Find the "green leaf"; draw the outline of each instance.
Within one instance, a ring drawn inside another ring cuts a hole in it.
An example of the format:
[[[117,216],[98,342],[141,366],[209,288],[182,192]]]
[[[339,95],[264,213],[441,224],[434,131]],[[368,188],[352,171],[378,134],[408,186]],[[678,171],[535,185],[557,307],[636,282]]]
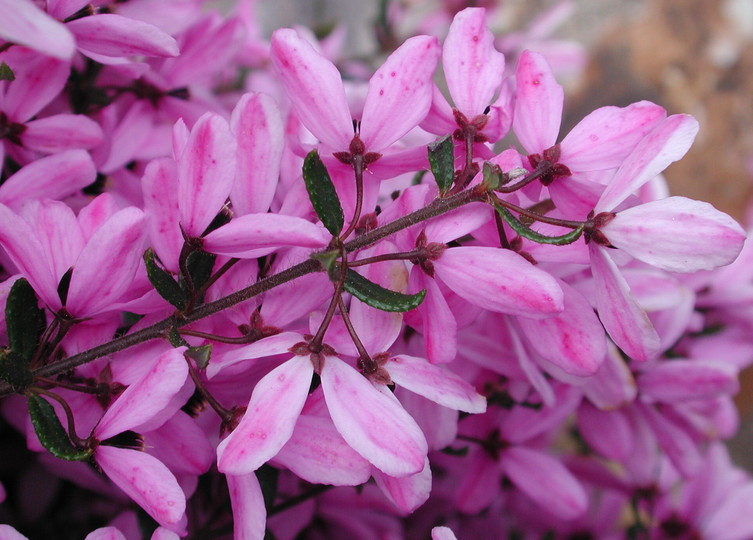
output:
[[[584,226],[582,225],[576,228],[572,231],[562,236],[546,236],[531,229],[518,220],[513,215],[508,209],[501,205],[495,203],[495,208],[500,215],[519,236],[524,237],[541,244],[564,245],[572,243],[579,239],[583,232]]]
[[[13,71],[7,63],[3,61],[0,64],[0,80],[9,81],[15,81],[15,76]]]
[[[0,378],[8,383],[15,392],[22,392],[32,384],[33,378],[30,367],[29,360],[20,354],[10,350],[3,350],[0,354]]]
[[[442,139],[428,146],[428,155],[432,173],[434,176],[440,191],[443,194],[449,190],[453,184],[455,171],[454,166],[454,144],[452,140],[452,136],[448,135]]]
[[[317,260],[321,265],[323,269],[330,273],[336,261],[340,254],[339,250],[330,250],[328,251],[320,252],[311,254],[310,258]]]
[[[216,255],[200,251],[195,251],[190,253],[187,259],[187,263],[188,271],[191,277],[195,290],[200,289],[211,277],[216,258]]]
[[[303,166],[303,176],[310,199],[317,215],[327,229],[333,236],[337,236],[342,230],[344,223],[343,210],[335,189],[328,172],[317,151],[313,150],[306,156]]]
[[[490,190],[495,190],[500,186],[503,173],[498,165],[493,164],[489,162],[484,162],[483,167],[483,184]]]
[[[345,290],[363,302],[370,306],[383,311],[394,312],[405,312],[416,308],[421,304],[426,294],[425,289],[415,294],[405,294],[389,290],[367,279],[353,270],[348,270],[346,276],[344,286]]]
[[[39,343],[46,326],[46,318],[43,310],[39,308],[36,294],[26,279],[20,278],[12,286],[7,299],[5,311],[9,346],[12,351],[28,362],[31,358]]]
[[[49,452],[59,458],[72,461],[80,461],[88,459],[93,454],[93,449],[81,449],[73,445],[50,403],[38,396],[32,394],[28,399],[28,406],[32,424],[41,443]]]
[[[144,254],[144,259],[148,278],[151,283],[159,294],[172,305],[181,310],[186,308],[186,296],[177,281],[173,278],[171,274],[158,266],[155,260],[155,255],[153,249],[149,248]]]
[[[208,365],[211,357],[212,347],[211,343],[203,346],[190,347],[184,354],[185,356],[194,360],[200,369],[205,369]]]
[[[190,347],[189,343],[182,337],[176,328],[172,328],[168,331],[167,338],[171,345],[175,348],[182,347],[180,346]]]

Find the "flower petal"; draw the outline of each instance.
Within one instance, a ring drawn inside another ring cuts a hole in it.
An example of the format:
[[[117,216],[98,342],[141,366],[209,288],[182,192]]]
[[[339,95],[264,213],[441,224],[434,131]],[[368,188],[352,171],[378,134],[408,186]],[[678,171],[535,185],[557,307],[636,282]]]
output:
[[[242,475],[226,475],[233,514],[234,540],[264,540],[266,528],[266,510],[260,485],[254,472]]]
[[[327,357],[321,372],[321,380],[326,402],[335,426],[349,445],[381,471],[391,476],[402,477],[420,472],[424,466],[424,460],[428,450],[426,441],[419,427],[393,396],[382,393],[358,372],[336,357]]]
[[[378,470],[374,470],[374,478],[377,485],[385,496],[402,512],[411,513],[427,501],[430,494],[432,483],[432,477],[428,456],[425,460],[424,468],[419,472],[415,474],[400,478],[396,478],[385,474]]]
[[[738,392],[739,386],[737,378],[737,369],[732,365],[721,361],[695,360],[674,360],[655,365],[638,374],[637,379],[638,387],[642,395],[655,401],[673,403],[685,400],[694,400],[709,399],[724,395],[732,395]]]
[[[89,118],[82,115],[60,114],[39,119],[26,123],[26,129],[21,136],[21,140],[24,146],[32,150],[44,153],[54,153],[72,149],[90,149],[102,142],[102,131],[99,125]]]
[[[75,34],[77,45],[82,49],[101,55],[111,57],[142,56],[161,57],[169,57],[178,56],[179,50],[177,43],[173,38],[152,24],[128,18],[118,14],[107,13],[87,16],[68,22],[67,27]]]
[[[456,108],[467,116],[469,120],[482,113],[500,87],[504,73],[505,61],[504,55],[494,48],[494,36],[486,26],[485,10],[481,8],[467,8],[455,15],[444,43],[442,57],[443,68],[449,91]]]
[[[439,45],[436,38],[427,36],[416,36],[405,41],[385,62],[374,74],[370,80],[362,117],[360,135],[367,151],[380,152],[402,137],[421,122],[427,114],[431,105],[433,85],[432,78],[440,53]]]
[[[10,42],[32,48],[46,55],[62,60],[70,60],[75,52],[75,42],[71,33],[63,24],[51,17],[41,10],[30,0],[0,0],[0,12],[4,13],[0,20],[0,37]]]
[[[218,462],[218,469],[225,474],[238,475],[250,473],[275,456],[292,435],[294,427],[306,400],[313,373],[313,366],[309,356],[295,356],[270,372],[258,382],[254,389],[245,414],[238,426],[217,448]]]

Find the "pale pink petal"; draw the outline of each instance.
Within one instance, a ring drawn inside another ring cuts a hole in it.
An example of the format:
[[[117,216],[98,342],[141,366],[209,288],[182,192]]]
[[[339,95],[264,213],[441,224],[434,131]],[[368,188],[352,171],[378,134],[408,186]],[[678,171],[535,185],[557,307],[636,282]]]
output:
[[[147,100],[136,100],[123,114],[119,111],[111,111],[118,116],[111,121],[116,124],[111,128],[108,147],[105,152],[104,146],[97,148],[95,155],[100,152],[99,170],[106,174],[114,172],[138,157],[144,146],[148,145],[148,138],[155,130],[154,106]]]
[[[179,228],[179,215],[177,194],[178,186],[177,166],[171,158],[162,158],[149,162],[142,178],[142,187],[147,230],[149,237],[148,243],[154,250],[165,268],[173,272],[178,272],[179,256],[184,241]]]
[[[591,243],[589,247],[591,256],[593,277],[596,288],[596,301],[599,317],[612,340],[633,360],[644,361],[654,358],[659,353],[660,339],[644,310],[639,306],[631,292],[627,283],[615,264],[601,246]]]
[[[30,0],[0,0],[0,11],[3,15],[0,19],[0,37],[10,42],[29,47],[46,55],[63,60],[70,60],[75,52],[75,42],[70,32],[65,26],[42,11]]]
[[[682,158],[690,147],[699,129],[699,124],[693,117],[686,115],[672,115],[661,122],[658,126],[642,139],[626,159],[611,180],[594,209],[596,214],[605,211],[612,211],[632,193],[646,183],[654,178],[672,163]]]
[[[453,116],[452,108],[438,87],[435,84],[432,91],[432,102],[429,111],[424,119],[420,124],[421,128],[431,133],[439,135],[445,135],[453,133],[457,126]]]
[[[88,241],[98,229],[102,226],[121,209],[117,200],[112,194],[105,192],[92,200],[83,208],[79,212],[76,219],[86,241]]]
[[[341,77],[336,67],[313,48],[310,43],[298,35],[297,31],[290,29],[279,29],[273,33],[271,41],[271,57],[287,95],[293,105],[296,115],[307,129],[321,141],[333,149],[347,150],[353,135],[352,118],[349,110]]]
[[[238,103],[233,111],[230,124],[233,132],[237,136],[238,146],[236,177],[230,196],[235,213],[239,215],[264,212],[268,211],[278,184],[281,157],[284,144],[284,128],[280,113],[273,99],[265,94],[245,94]]]
[[[435,273],[442,281],[450,285],[454,293],[475,305],[492,311],[537,318],[541,318],[563,311],[563,292],[554,277],[534,266],[518,254],[508,250],[483,247],[459,247],[446,250],[438,260],[434,261]]]
[[[72,15],[84,7],[89,3],[88,0],[46,0],[47,7],[47,11],[51,16],[62,20]]]
[[[745,231],[733,218],[717,210],[710,204],[681,197],[670,197],[630,208],[618,213],[609,223],[601,228],[612,245],[649,264],[668,271],[688,273],[700,270],[709,270],[732,263],[741,251],[745,237]]]
[[[374,472],[374,478],[377,485],[390,502],[402,512],[411,513],[427,501],[431,492],[432,480],[432,476],[428,458],[426,458],[424,467],[420,472],[406,477],[398,478],[386,475],[377,469]]]
[[[490,220],[491,212],[487,204],[481,203],[472,203],[448,213],[428,221],[424,229],[429,242],[448,243],[461,237],[471,233],[486,223]]]
[[[126,538],[117,528],[113,527],[105,527],[94,530],[86,536],[84,540],[126,540]]]
[[[76,261],[70,283],[66,307],[73,316],[90,316],[106,309],[117,300],[129,289],[141,259],[142,252],[144,213],[133,206],[122,210],[113,216],[92,235]],[[96,287],[91,286],[96,283]]]
[[[460,511],[469,514],[476,514],[491,504],[499,495],[499,490],[501,483],[501,473],[497,462],[484,450],[474,444],[470,449],[469,453],[465,460],[458,485],[454,487],[455,504]]]
[[[148,452],[165,464],[177,475],[200,475],[206,473],[211,467],[214,462],[215,456],[214,448],[208,440],[206,435],[195,420],[182,411],[179,411],[157,429],[149,431],[144,434]]]
[[[467,8],[455,15],[443,45],[442,63],[448,88],[456,108],[466,115],[470,121],[475,116],[483,113],[484,109],[491,101],[501,84],[504,73],[505,61],[504,55],[494,48],[494,36],[486,26],[485,10],[481,8]]]
[[[703,463],[701,449],[694,438],[685,426],[681,426],[651,405],[636,403],[647,423],[651,428],[661,448],[680,474],[686,478],[695,477]]]
[[[95,460],[105,474],[122,490],[160,524],[167,525],[178,523],[184,515],[186,503],[185,495],[173,475],[164,464],[148,454],[139,451],[108,446],[99,446],[95,452]]]
[[[77,44],[81,49],[105,56],[114,57],[137,56],[168,57],[176,56],[180,53],[176,40],[152,24],[109,13],[110,14],[98,14],[80,18],[67,23],[67,27],[75,35]]]
[[[60,114],[39,119],[26,123],[26,129],[21,136],[24,147],[43,153],[54,153],[72,149],[90,149],[102,142],[102,130],[96,122],[82,115]]]
[[[247,360],[267,357],[288,352],[292,346],[303,341],[303,336],[294,332],[283,332],[278,334],[264,338],[251,344],[241,347],[236,347],[227,353],[221,356],[217,361],[213,360],[207,368],[207,374],[210,379],[217,373],[227,367]]]
[[[49,307],[56,310],[62,306],[57,291],[58,280],[53,274],[47,262],[44,248],[37,238],[32,228],[21,218],[4,205],[0,204],[0,244],[23,276],[27,279],[34,290]]]
[[[94,435],[100,440],[104,440],[128,430],[136,429],[161,413],[170,402],[174,394],[181,390],[188,376],[188,369],[186,361],[183,355],[185,348],[175,348],[164,352],[154,363],[151,369],[144,374],[140,379],[130,385],[112,404],[107,410],[94,430]]]
[[[29,540],[28,538],[20,533],[14,528],[9,525],[4,524],[0,524],[0,539],[5,540]]]
[[[753,513],[753,484],[749,483],[728,493],[719,508],[715,508],[711,515],[707,517],[702,524],[702,535],[719,540],[743,540],[753,537],[753,522],[750,518]]]
[[[451,529],[447,527],[442,526],[432,528],[431,533],[431,540],[457,540],[456,536]]]
[[[631,371],[623,359],[621,354],[613,344],[609,341],[607,354],[597,373],[586,380],[582,388],[585,396],[597,407],[604,410],[614,410],[631,402],[635,399],[637,392],[636,384]]]
[[[673,360],[653,366],[637,375],[637,383],[641,394],[653,400],[671,403],[686,400],[695,400],[708,399],[724,395],[735,395],[740,387],[737,378],[738,370],[732,365],[721,361],[705,360]]]
[[[270,213],[244,214],[234,219],[225,225],[206,235],[203,240],[203,249],[211,253],[242,258],[254,250],[271,247],[296,246],[312,248],[318,248],[325,247],[332,238],[324,228],[300,218]]]
[[[62,202],[43,199],[42,201],[30,200],[21,206],[20,215],[30,224],[43,247],[46,263],[51,269],[57,283],[75,262],[84,246],[86,241],[71,207]]]
[[[560,280],[559,284],[564,292],[564,311],[552,317],[540,320],[534,320],[521,317],[518,322],[533,350],[545,359],[571,375],[582,376],[591,376],[597,372],[606,355],[606,336],[602,327],[589,302],[579,292]]]
[[[176,533],[172,531],[162,527],[158,527],[153,533],[149,540],[179,540],[180,536]]]
[[[370,80],[362,117],[360,134],[367,151],[379,152],[388,147],[420,123],[428,112],[431,104],[433,84],[432,78],[440,53],[439,45],[436,38],[427,36],[416,36],[405,41],[385,62],[374,74]]]
[[[191,131],[189,139],[178,161],[178,201],[182,225],[187,234],[194,237],[199,237],[224,205],[233,184],[236,166],[236,142],[229,129],[227,122],[221,117],[208,112],[198,120]]]
[[[561,142],[561,152],[559,161],[574,171],[608,170],[618,167],[643,137],[656,127],[666,116],[666,111],[661,107],[648,101],[641,101],[623,108],[610,106],[597,109],[588,115],[575,126]]]
[[[254,472],[242,475],[226,475],[233,514],[234,540],[263,540],[265,536],[266,522],[266,510],[262,491]]]
[[[298,419],[292,436],[275,457],[274,461],[286,467],[299,477],[311,483],[344,486],[354,486],[366,483],[371,475],[372,465],[348,445],[329,418],[302,414]]]
[[[313,373],[313,366],[309,356],[296,356],[273,370],[259,381],[255,387],[244,416],[237,428],[225,439],[217,447],[218,465],[220,472],[237,475],[250,473],[275,456],[292,435],[294,427],[306,400]]]
[[[8,178],[0,187],[0,200],[4,204],[15,209],[25,200],[33,198],[39,199],[44,198],[61,199],[76,192],[95,181],[96,175],[96,169],[88,153],[82,150],[71,150],[42,158],[30,163]]]
[[[578,411],[577,417],[578,429],[585,440],[595,451],[608,459],[620,462],[626,458],[632,450],[632,440],[635,435],[627,418],[620,410],[606,412],[598,409],[585,402]]]
[[[13,122],[24,122],[35,115],[48,104],[63,90],[70,71],[70,64],[54,58],[41,55],[35,51],[21,48],[13,48],[5,54],[3,60],[14,70],[15,80],[6,84],[3,110]]]
[[[425,342],[426,354],[429,361],[435,364],[452,362],[457,353],[457,322],[437,282],[432,278],[426,275],[420,268],[416,267],[411,271],[411,290],[417,292],[421,290],[427,290],[424,300],[417,309],[422,321],[422,331]]]
[[[394,357],[384,365],[390,375],[391,379],[400,386],[446,407],[470,413],[483,413],[486,409],[486,399],[481,395],[468,383],[450,370],[431,364],[422,358],[401,354]]]
[[[588,499],[585,492],[580,484],[561,462],[553,457],[531,449],[520,446],[514,446],[505,450],[501,458],[501,464],[505,473],[513,483],[543,509],[562,519],[573,519],[583,515],[588,506]]]
[[[517,93],[513,121],[513,129],[522,146],[529,154],[542,152],[556,143],[561,121],[564,96],[563,89],[557,82],[547,61],[541,54],[527,50],[520,55],[516,73]]]
[[[538,410],[525,407],[514,407],[503,419],[499,426],[500,435],[505,440],[512,443],[521,443],[550,431],[558,429],[562,424],[577,408],[583,399],[580,390],[575,387],[554,381],[554,402]]]
[[[321,373],[322,388],[332,420],[340,433],[349,445],[381,471],[391,476],[402,477],[417,473],[422,470],[428,449],[425,439],[419,427],[394,397],[383,394],[358,372],[336,357],[327,357]]]

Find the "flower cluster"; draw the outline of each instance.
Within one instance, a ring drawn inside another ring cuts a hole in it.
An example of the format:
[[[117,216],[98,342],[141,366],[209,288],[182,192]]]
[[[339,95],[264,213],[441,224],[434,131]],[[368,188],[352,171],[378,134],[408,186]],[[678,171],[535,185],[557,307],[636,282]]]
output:
[[[379,67],[351,64],[347,81],[336,66],[338,30],[320,42],[305,29],[279,29],[265,42],[251,2],[242,0],[228,18],[202,10],[202,0],[52,1],[0,0],[0,244],[2,256],[0,386],[2,415],[24,438],[42,481],[0,489],[9,524],[0,526],[1,540],[49,533],[23,504],[46,500],[39,486],[66,484],[74,493],[64,512],[67,524],[77,519],[91,540],[134,538],[388,538],[722,538],[743,540],[753,536],[753,481],[732,465],[721,441],[736,432],[737,375],[752,360],[750,247],[739,224],[707,203],[669,196],[661,173],[686,153],[700,128],[694,119],[648,102],[596,109],[565,134],[560,133],[564,97],[540,31],[495,39],[482,8],[446,3],[452,19],[444,39],[415,35],[394,49]],[[101,504],[86,503],[93,491]]]

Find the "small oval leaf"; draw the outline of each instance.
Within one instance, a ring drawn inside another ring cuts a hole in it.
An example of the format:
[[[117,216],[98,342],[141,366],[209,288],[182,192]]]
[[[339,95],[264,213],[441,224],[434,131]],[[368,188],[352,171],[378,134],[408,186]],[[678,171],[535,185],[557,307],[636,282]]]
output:
[[[432,173],[442,194],[446,193],[452,186],[454,179],[454,145],[451,134],[440,140],[428,145],[428,156]]]
[[[197,367],[201,369],[206,369],[211,359],[212,348],[211,344],[201,346],[189,347],[183,356],[193,359],[196,363]]]
[[[0,62],[0,80],[9,81],[15,81],[15,76],[13,71],[7,63],[3,61],[4,62]]]
[[[421,304],[426,294],[425,289],[415,294],[405,294],[389,290],[367,279],[353,270],[348,270],[346,276],[344,286],[345,290],[363,302],[372,307],[383,311],[394,312],[405,312],[416,308]]]
[[[28,406],[32,424],[41,443],[49,452],[59,458],[71,461],[80,461],[88,459],[93,454],[93,449],[82,449],[74,446],[54,411],[53,407],[44,399],[36,395],[30,395],[28,399]]]
[[[39,343],[46,326],[46,318],[43,310],[38,307],[37,297],[33,289],[26,279],[20,278],[12,286],[7,299],[5,311],[9,346],[11,350],[25,360],[30,360]]]
[[[303,166],[303,176],[310,199],[317,215],[327,229],[333,236],[337,236],[342,230],[344,223],[343,210],[334,186],[327,170],[316,150],[312,150],[305,158]]]
[[[144,258],[148,279],[161,297],[180,310],[185,309],[186,305],[186,296],[177,281],[173,278],[171,274],[158,266],[155,260],[155,255],[153,249],[149,247],[144,254]]]
[[[29,359],[24,357],[12,350],[3,350],[0,354],[0,378],[9,384],[14,392],[22,392],[32,384],[33,378],[30,368]]]
[[[518,220],[513,215],[508,209],[501,205],[495,204],[495,208],[500,215],[518,235],[529,239],[535,242],[543,244],[564,245],[572,243],[579,239],[583,232],[584,226],[582,225],[574,229],[571,232],[561,236],[546,236],[531,229]]]
[[[187,262],[187,267],[195,290],[201,288],[211,277],[216,259],[216,255],[210,253],[199,251],[193,251],[188,255]]]

